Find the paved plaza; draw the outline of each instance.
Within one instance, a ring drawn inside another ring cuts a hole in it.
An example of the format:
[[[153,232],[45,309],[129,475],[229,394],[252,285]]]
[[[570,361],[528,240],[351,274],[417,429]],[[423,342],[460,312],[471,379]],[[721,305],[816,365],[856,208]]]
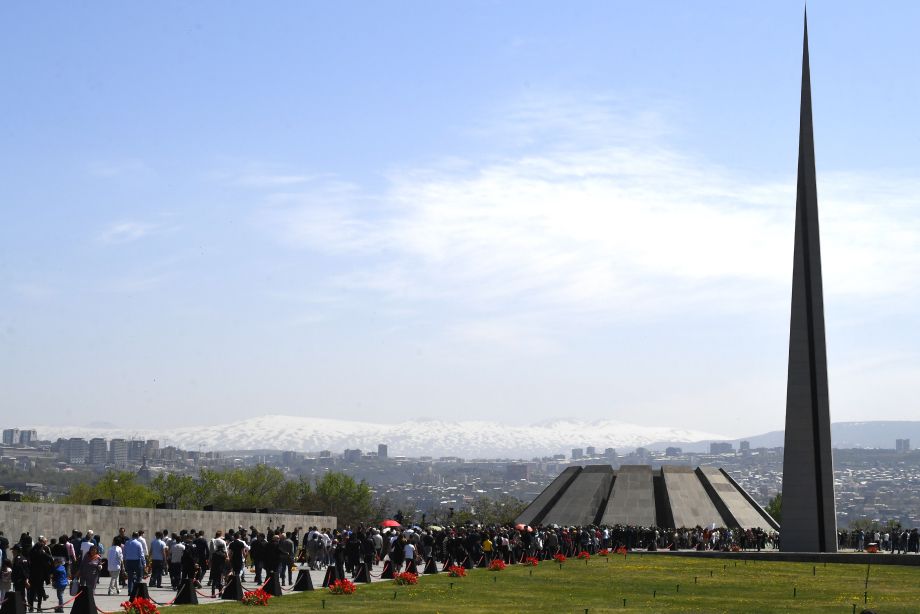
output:
[[[101,578],[95,592],[95,602],[98,609],[107,614],[122,611],[121,604],[129,598],[126,587],[121,587],[121,594],[107,595],[107,589],[110,578]],[[164,578],[164,588],[147,587],[152,600],[164,605],[170,604],[177,593],[168,587],[168,578]],[[197,589],[199,604],[204,604],[218,602],[220,598],[210,598],[210,588],[206,583],[209,575],[205,574],[202,588]],[[310,572],[314,587],[317,591],[321,589],[326,570],[324,569]],[[244,590],[253,590],[259,586],[250,580],[254,579],[252,573],[246,573],[246,580],[243,584]],[[377,582],[384,566],[376,564],[371,573],[372,582]],[[47,612],[53,610],[53,590],[46,586],[46,591],[52,595],[52,602],[45,601],[43,605],[52,605],[42,609]],[[282,587],[284,597],[292,593],[293,583]],[[294,571],[292,578],[296,581],[298,572]],[[65,607],[65,611],[69,612],[71,608],[70,603]],[[345,574],[350,578],[352,574]]]

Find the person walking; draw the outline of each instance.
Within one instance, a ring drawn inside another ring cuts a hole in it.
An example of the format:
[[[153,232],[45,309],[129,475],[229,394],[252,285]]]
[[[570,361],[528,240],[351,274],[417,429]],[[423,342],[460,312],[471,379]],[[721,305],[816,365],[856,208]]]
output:
[[[129,594],[133,594],[135,584],[141,582],[143,578],[143,573],[146,563],[143,544],[138,540],[138,533],[134,532],[123,548],[124,562],[124,566],[127,576],[127,589]]]
[[[168,553],[168,549],[163,537],[162,532],[157,531],[153,540],[150,544],[151,574],[150,583],[150,587],[162,588],[162,578],[166,564]]]
[[[29,584],[28,591],[29,611],[33,611],[33,606],[37,606],[38,611],[42,611],[42,602],[49,597],[45,592],[44,585],[50,581],[53,561],[45,536],[39,536],[38,541],[31,549],[28,556],[29,568]]]
[[[69,587],[69,580],[67,570],[63,559],[55,560],[55,566],[52,572],[52,576],[51,583],[56,592],[58,605],[55,607],[54,612],[59,614],[63,613],[64,599],[64,591]]]
[[[182,561],[186,548],[186,544],[178,539],[178,537],[174,535],[173,544],[168,550],[170,583],[173,590],[178,590],[182,575]]]
[[[234,574],[243,582],[243,573],[246,554],[250,549],[238,532],[232,536],[232,540],[228,547],[231,568]]]
[[[108,589],[108,595],[112,594],[113,588],[117,594],[120,594],[119,578],[121,573],[124,561],[124,555],[120,538],[116,537],[112,544],[107,551],[107,568],[110,575],[110,579]]]
[[[295,547],[292,539],[290,533],[282,534],[279,538],[279,560],[278,567],[279,581],[282,587],[285,585],[285,577],[287,577],[287,583],[292,584],[292,567],[294,560],[294,551]]]
[[[4,601],[6,594],[12,592],[12,564],[10,560],[4,557],[0,559],[0,604]]]
[[[210,562],[210,574],[209,583],[211,587],[211,597],[216,597],[215,592],[219,595],[223,590],[225,573],[226,573],[228,560],[226,546],[224,541],[220,538],[215,545],[215,549],[211,555]]]
[[[88,591],[93,592],[95,589],[101,569],[102,560],[94,543],[88,550],[86,555],[82,558],[79,566],[78,579],[79,586]]]

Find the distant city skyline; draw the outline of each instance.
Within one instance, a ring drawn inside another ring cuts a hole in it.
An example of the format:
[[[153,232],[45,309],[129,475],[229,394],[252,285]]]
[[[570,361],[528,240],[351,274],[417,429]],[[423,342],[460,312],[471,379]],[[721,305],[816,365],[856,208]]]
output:
[[[324,6],[291,2],[236,6],[216,2],[42,7],[22,2],[0,5],[8,97],[0,101],[0,203],[0,412],[26,426],[107,422],[122,428],[209,424],[272,413],[393,423],[427,417],[529,424],[561,417],[700,430],[738,437],[783,428],[795,198],[802,4],[790,1],[758,6],[711,2],[647,6],[600,2],[568,7],[536,2]],[[914,3],[809,2],[809,17],[832,421],[911,419],[918,414],[913,389],[920,376],[920,174],[914,101],[920,98],[909,41],[920,10]]]

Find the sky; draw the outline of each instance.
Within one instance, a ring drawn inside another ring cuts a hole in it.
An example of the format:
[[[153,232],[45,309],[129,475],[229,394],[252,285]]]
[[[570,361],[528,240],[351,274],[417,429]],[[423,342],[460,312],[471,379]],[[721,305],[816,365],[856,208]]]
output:
[[[0,14],[0,423],[157,427],[220,423],[265,413],[381,421],[438,418],[527,424],[562,418],[681,427],[742,436],[783,427],[791,284],[803,7],[802,2],[467,2],[3,2]],[[915,387],[920,378],[920,134],[916,113],[919,3],[809,2],[809,28],[832,420],[911,419],[919,416]]]

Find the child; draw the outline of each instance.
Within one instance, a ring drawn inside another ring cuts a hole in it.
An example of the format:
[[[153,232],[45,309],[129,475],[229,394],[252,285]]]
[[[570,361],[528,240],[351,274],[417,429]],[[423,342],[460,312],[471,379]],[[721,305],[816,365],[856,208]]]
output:
[[[63,613],[64,595],[64,591],[69,587],[69,581],[67,572],[63,562],[59,560],[60,561],[56,561],[56,566],[52,573],[52,585],[55,589],[57,594],[58,605],[54,610],[55,613]]]

